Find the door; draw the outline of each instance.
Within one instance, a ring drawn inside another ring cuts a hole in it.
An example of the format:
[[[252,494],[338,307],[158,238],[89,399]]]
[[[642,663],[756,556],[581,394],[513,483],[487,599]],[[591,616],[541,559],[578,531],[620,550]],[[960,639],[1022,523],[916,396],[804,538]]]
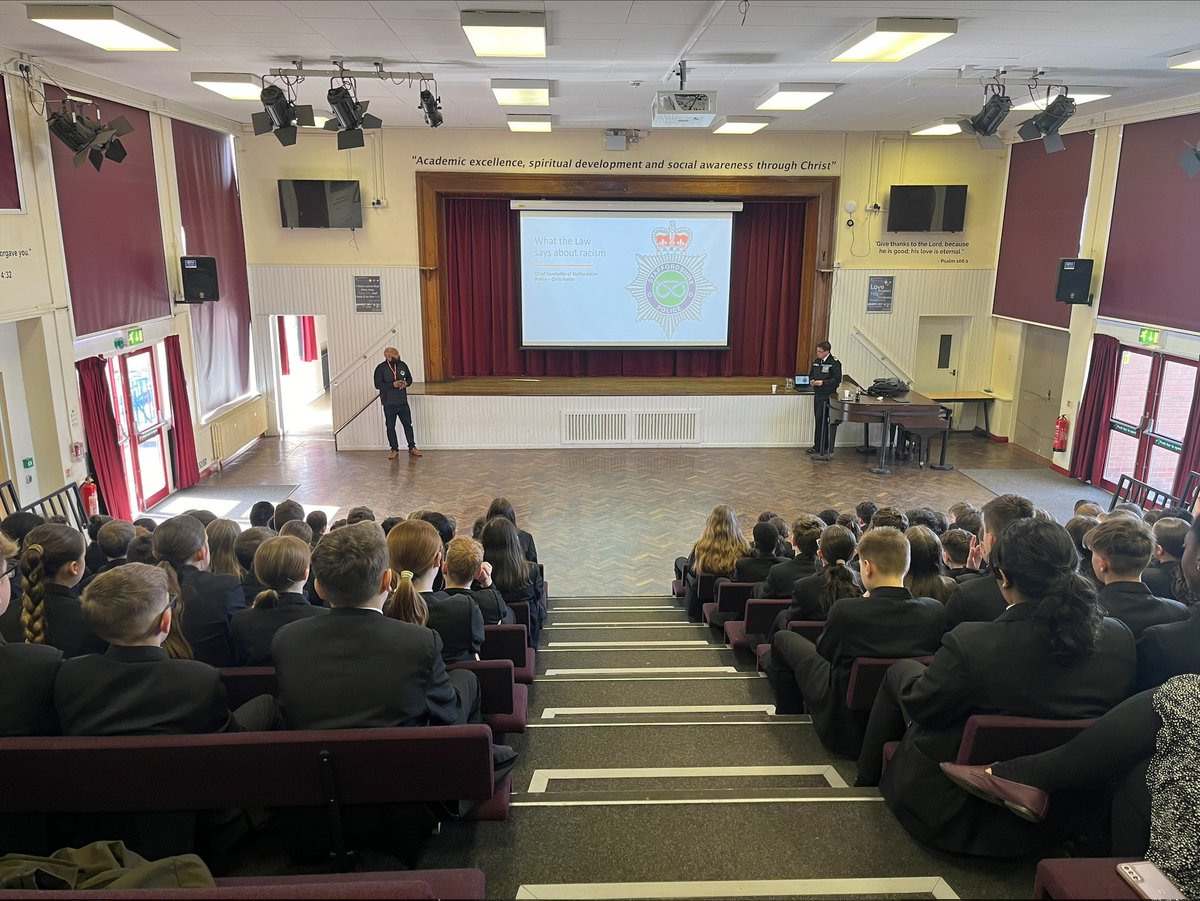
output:
[[[1181,452],[1195,395],[1197,362],[1133,348],[1123,348],[1119,366],[1117,391],[1110,417],[1109,447],[1106,455],[1103,481],[1104,487],[1114,490],[1122,475],[1127,474],[1160,490],[1171,491],[1180,464]]]
[[[1025,327],[1024,348],[1013,437],[1014,443],[1050,460],[1053,452],[1053,435],[1057,418],[1061,412],[1062,394],[1070,334],[1056,330],[1029,325]]]
[[[170,493],[166,434],[169,424],[164,413],[164,389],[159,378],[159,369],[154,348],[147,348],[109,361],[114,403],[114,414],[118,424],[118,434],[127,473],[132,476],[131,485],[135,507],[142,511],[148,510]]]
[[[917,390],[926,394],[958,391],[959,360],[962,337],[965,331],[963,317],[931,316],[920,317],[917,347],[917,359],[914,374]]]

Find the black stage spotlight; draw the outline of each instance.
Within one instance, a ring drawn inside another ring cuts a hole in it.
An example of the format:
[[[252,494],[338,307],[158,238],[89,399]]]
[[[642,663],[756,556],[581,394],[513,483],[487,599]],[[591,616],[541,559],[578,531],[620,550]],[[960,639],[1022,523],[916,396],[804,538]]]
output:
[[[363,129],[377,129],[383,125],[381,118],[366,113],[370,101],[359,102],[344,82],[343,85],[329,90],[327,98],[335,118],[326,122],[325,129],[338,132],[338,150],[345,150],[364,146]]]
[[[440,97],[435,98],[434,94],[429,89],[422,89],[420,92],[420,104],[419,108],[423,111],[425,123],[432,128],[438,128],[443,122],[443,116],[441,112]]]
[[[975,134],[980,147],[986,149],[999,149],[1004,145],[996,133],[1013,105],[1012,99],[1006,95],[1001,87],[988,91],[984,105],[976,115],[959,123],[963,132]]]
[[[1200,174],[1200,143],[1195,146],[1192,146],[1179,157],[1179,163],[1188,177],[1193,178]]]
[[[261,93],[260,98],[265,111],[253,113],[252,118],[255,135],[262,135],[273,131],[281,145],[288,146],[295,144],[298,133],[298,126],[314,126],[313,111],[311,105],[296,105],[293,99],[276,85],[266,85]]]
[[[74,153],[73,165],[77,168],[86,160],[91,162],[94,168],[99,172],[105,158],[118,164],[127,157],[127,152],[119,138],[134,131],[133,126],[122,116],[105,125],[98,117],[94,120],[80,112],[76,101],[63,100],[59,111],[51,113],[48,119],[49,131]]]
[[[1049,104],[1046,109],[1030,118],[1019,127],[1018,133],[1022,140],[1034,140],[1041,137],[1046,153],[1055,153],[1065,149],[1065,145],[1059,133],[1060,128],[1076,113],[1076,103],[1064,91],[1056,96]]]

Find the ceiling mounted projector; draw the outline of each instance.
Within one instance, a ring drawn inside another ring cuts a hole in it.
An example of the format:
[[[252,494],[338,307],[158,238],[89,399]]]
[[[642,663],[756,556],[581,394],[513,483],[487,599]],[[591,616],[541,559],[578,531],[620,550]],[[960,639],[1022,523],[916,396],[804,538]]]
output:
[[[717,93],[691,90],[657,91],[652,104],[652,126],[662,128],[708,128],[716,117]]]

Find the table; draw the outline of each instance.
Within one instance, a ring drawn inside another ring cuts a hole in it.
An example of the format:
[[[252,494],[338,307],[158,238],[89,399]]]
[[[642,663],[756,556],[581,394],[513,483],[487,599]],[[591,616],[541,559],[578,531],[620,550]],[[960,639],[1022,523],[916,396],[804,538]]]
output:
[[[951,422],[941,417],[942,408],[938,401],[914,391],[910,391],[895,398],[878,398],[863,394],[856,400],[844,400],[835,394],[829,401],[829,431],[825,451],[814,456],[813,460],[826,461],[832,459],[838,425],[843,422],[864,423],[864,433],[871,423],[881,423],[883,427],[877,464],[871,471],[877,474],[886,474],[891,471],[887,466],[887,455],[891,441],[891,429],[894,424],[907,430],[931,436],[939,433],[942,437],[940,462],[930,467],[937,470],[949,470],[954,468],[946,463],[947,439]]]
[[[990,437],[990,430],[989,413],[991,402],[998,399],[994,394],[983,391],[959,391],[955,392],[939,392],[926,395],[930,399],[939,403],[977,404],[982,406],[985,423],[985,434]]]

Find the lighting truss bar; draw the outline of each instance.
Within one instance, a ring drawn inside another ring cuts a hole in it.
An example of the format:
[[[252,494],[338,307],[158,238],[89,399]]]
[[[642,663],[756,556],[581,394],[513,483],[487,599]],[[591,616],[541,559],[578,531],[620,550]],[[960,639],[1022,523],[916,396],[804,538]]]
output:
[[[269,74],[274,77],[326,77],[333,78],[342,77],[358,79],[365,79],[374,78],[382,80],[407,81],[435,80],[435,76],[431,73],[406,71],[402,72],[385,70],[378,68],[362,71],[337,68],[330,69],[282,68],[272,68]]]

